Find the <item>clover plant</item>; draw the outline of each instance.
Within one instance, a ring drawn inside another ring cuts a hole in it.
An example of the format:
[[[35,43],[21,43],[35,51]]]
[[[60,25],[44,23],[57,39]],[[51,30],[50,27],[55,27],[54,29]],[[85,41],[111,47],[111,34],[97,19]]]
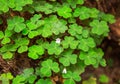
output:
[[[63,64],[65,66],[70,66],[70,64],[74,64],[77,63],[77,55],[76,54],[72,54],[73,50],[68,50],[62,54],[61,55],[60,60],[59,58],[59,62]]]
[[[76,84],[75,81],[80,81],[81,79],[78,73],[69,71],[65,74],[63,74],[63,78],[67,78],[66,79],[64,82],[64,84]]]
[[[86,67],[90,65],[94,67],[94,68],[98,68],[100,66],[106,66],[106,62],[104,58],[103,59],[104,53],[103,51],[99,46],[104,38],[108,36],[109,31],[109,24],[111,24],[115,22],[114,16],[110,14],[107,14],[98,10],[98,9],[90,7],[86,7],[84,4],[85,0],[19,0],[0,0],[0,14],[4,17],[6,17],[4,21],[1,17],[0,20],[0,25],[2,25],[0,29],[0,56],[4,59],[11,60],[18,57],[16,56],[19,55],[26,56],[32,61],[38,60],[38,64],[34,64],[37,65],[20,71],[22,72],[13,77],[11,73],[5,73],[1,74],[0,78],[4,84],[8,84],[10,79],[12,84],[54,84],[52,83],[56,81],[53,81],[52,77],[57,76],[58,76],[62,79],[61,83],[64,84],[76,84],[76,82],[79,82],[82,78],[80,77],[82,73],[84,73]],[[87,81],[83,83],[86,84]]]
[[[10,80],[14,79],[13,78],[12,74],[9,72],[8,73],[4,73],[0,75],[0,79],[2,82],[2,84],[10,84]]]
[[[24,84],[28,83],[29,84],[33,84],[37,77],[34,73],[34,69],[32,68],[27,68],[29,69],[25,69],[22,74],[18,75],[13,79],[12,84]]]
[[[99,82],[102,83],[108,83],[109,81],[109,77],[107,75],[103,74],[102,73],[99,77]]]
[[[58,72],[60,71],[59,66],[60,65],[56,62],[54,62],[50,59],[46,59],[48,60],[42,62],[41,65],[42,66],[40,70],[40,71],[43,76],[50,77],[52,74],[51,70],[57,73]]]

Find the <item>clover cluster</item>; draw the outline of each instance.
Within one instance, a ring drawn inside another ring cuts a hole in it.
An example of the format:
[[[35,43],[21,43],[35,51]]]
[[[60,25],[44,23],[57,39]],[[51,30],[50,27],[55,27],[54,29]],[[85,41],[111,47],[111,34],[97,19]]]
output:
[[[104,37],[108,36],[109,30],[110,32],[109,27],[108,25],[114,23],[115,21],[114,17],[113,15],[104,13],[95,8],[86,7],[84,4],[84,0],[61,0],[61,2],[54,0],[21,0],[19,3],[18,0],[0,0],[0,14],[3,15],[7,15],[6,25],[4,30],[0,30],[0,43],[1,41],[0,50],[0,54],[2,58],[7,60],[14,59],[15,55],[17,54],[21,55],[25,53],[26,53],[29,58],[29,59],[36,60],[40,60],[38,67],[34,68],[33,67],[23,70],[23,73],[14,77],[13,77],[11,73],[4,73],[0,76],[0,80],[2,80],[2,82],[7,82],[3,84],[9,84],[9,80],[12,80],[12,84],[52,84],[53,82],[52,77],[57,75],[64,79],[62,82],[65,84],[74,84],[77,82],[75,81],[80,81],[81,79],[80,75],[86,70],[84,69],[90,65],[91,65],[96,68],[100,65],[102,66],[106,66],[106,63],[104,58],[103,57],[104,53],[101,48],[98,47],[101,43],[104,38]],[[27,12],[32,16],[28,19],[24,18],[27,16],[23,16],[22,13],[24,13]],[[21,14],[20,15],[11,15],[11,10],[12,12],[16,11]],[[64,69],[66,69],[66,73],[62,73]],[[4,22],[0,22],[1,25],[5,22],[3,21]]]

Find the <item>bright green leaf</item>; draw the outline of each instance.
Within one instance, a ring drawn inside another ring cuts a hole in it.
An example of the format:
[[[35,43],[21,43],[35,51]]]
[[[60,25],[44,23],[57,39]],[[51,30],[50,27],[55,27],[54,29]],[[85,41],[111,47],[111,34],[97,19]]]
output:
[[[95,57],[96,57],[96,52],[92,51],[94,50],[89,50],[89,52],[82,52],[84,51],[80,52],[80,57],[79,55],[80,60],[84,60],[84,62],[86,65],[90,65],[90,64],[94,65],[96,62],[97,61]]]
[[[76,54],[72,54],[73,51],[71,50],[69,50],[67,51],[60,55],[62,56],[59,58],[59,62],[63,64],[65,66],[70,66],[68,65],[77,63],[77,55]]]
[[[30,83],[30,84],[35,82],[35,81],[37,77],[38,76],[34,75],[34,69],[32,68],[28,68],[26,69],[25,69],[21,75],[21,76],[25,78],[25,81]]]
[[[24,84],[25,78],[23,76],[19,75],[18,75],[12,80],[12,84]]]
[[[35,11],[40,12],[44,12],[45,14],[49,14],[55,11],[53,10],[54,8],[52,4],[45,2],[47,1],[42,0],[40,1],[36,1],[38,2],[34,1],[34,3],[32,5],[32,9],[33,7]]]
[[[0,38],[1,40],[4,36],[4,34],[1,30],[0,32]]]
[[[72,9],[71,8],[67,6],[65,6],[61,7],[60,9],[58,9],[57,13],[59,16],[63,16],[64,18],[68,18],[72,17],[72,13],[71,15]]]
[[[93,34],[102,35],[109,32],[109,28],[108,27],[107,22],[104,21],[94,20],[90,23],[90,25],[92,28],[92,32]]]
[[[85,28],[82,32],[82,37],[87,38],[89,37],[89,33],[90,31],[86,29]]]
[[[0,11],[5,12],[7,12],[9,9],[8,4],[7,2],[6,4],[7,0],[0,0]]]
[[[42,46],[37,45],[34,45],[30,46],[28,50],[29,52],[28,53],[28,57],[32,58],[33,59],[37,59],[42,55],[44,54],[44,50]]]
[[[56,55],[62,54],[61,53],[63,50],[63,48],[57,43],[53,41],[49,44],[47,44],[47,48],[49,55],[55,54]]]
[[[65,81],[64,79],[64,84],[76,84],[74,80],[72,79],[66,79]]]
[[[110,23],[110,24],[115,23],[115,17],[114,16],[110,14],[106,14],[102,12],[101,11],[100,15],[99,15],[102,20]]]
[[[18,53],[22,53],[28,50],[28,46],[20,46],[18,50]]]
[[[22,53],[27,51],[28,49],[29,40],[26,38],[20,38],[15,40],[15,44],[18,48],[18,53]]]
[[[26,25],[24,23],[24,18],[18,16],[14,16],[13,18],[7,20],[8,27],[6,28],[9,30],[13,30],[18,33],[22,31],[22,30],[26,28]]]
[[[4,38],[1,42],[2,44],[6,44],[10,42],[11,41],[10,38]]]
[[[71,28],[67,31],[73,36],[76,36],[76,34],[82,34],[82,29],[83,29],[80,25],[79,27],[76,23],[74,24],[73,24],[69,26]]]
[[[76,8],[77,3],[78,4],[82,5],[84,2],[84,0],[67,0],[67,1],[70,5],[71,6],[73,7],[71,8]]]
[[[73,14],[74,17],[78,17],[79,15],[80,20],[84,20],[89,18],[90,16],[89,11],[90,13],[90,9],[84,6],[83,7],[77,8],[75,10]]]
[[[56,72],[56,73],[60,71],[59,66],[60,65],[56,62],[54,62],[50,59],[46,59],[48,60],[44,61],[41,63],[42,67],[40,70],[43,75],[43,76],[50,77],[52,74],[51,70],[52,71]]]
[[[16,45],[12,44],[8,44],[4,45],[4,46],[0,48],[0,52],[4,53],[7,52],[11,51],[12,52],[16,51],[17,47]]]
[[[0,32],[0,39],[2,39],[1,43],[4,44],[6,44],[10,42],[11,41],[10,37],[12,36],[13,32],[14,31],[11,31],[7,29],[6,29],[4,33],[1,31]]]
[[[79,75],[83,73],[84,71],[85,73],[85,68],[86,66],[83,61],[82,61],[78,59],[76,64],[70,65],[70,67],[68,67],[68,71],[69,69],[70,71],[78,73]]]
[[[13,57],[13,53],[10,52],[6,52],[2,54],[3,59],[11,59]]]
[[[86,39],[81,38],[83,39],[80,39],[80,43],[78,47],[80,49],[84,51],[88,51],[90,47],[91,48],[94,48],[96,45],[93,38],[90,37]]]
[[[63,41],[62,42],[63,48],[65,48],[65,49],[70,47],[71,49],[75,49],[77,46],[79,42],[77,40],[76,41],[74,37],[69,36],[65,36]]]
[[[61,34],[59,33],[63,33],[68,29],[66,25],[68,23],[66,21],[62,19],[58,19],[57,16],[53,15],[51,16],[48,17],[50,18],[45,18],[44,22],[45,20],[45,25],[43,26],[38,29],[39,33],[42,33],[40,34],[44,37],[48,37],[52,35],[52,33],[56,35]],[[52,25],[49,25],[50,24]]]
[[[13,78],[12,74],[9,72],[8,73],[4,73],[0,75],[0,79],[2,82],[2,84],[10,84],[10,80],[14,79]]]
[[[14,10],[21,11],[23,6],[27,5],[28,4],[32,4],[33,2],[33,0],[20,0],[22,1],[15,0],[15,5]]]
[[[44,20],[40,20],[42,16],[41,14],[36,14],[32,17],[31,18],[28,22],[27,20],[26,23],[27,28],[22,31],[23,36],[24,35],[27,35],[27,33],[29,38],[34,38],[36,36],[40,35],[40,33],[37,29],[43,25],[44,24]]]
[[[80,60],[84,60],[84,63],[87,65],[93,65],[94,67],[98,67],[99,63],[100,65],[101,60],[103,60],[103,58],[102,58],[104,54],[102,50],[100,49],[91,49],[87,52],[85,52],[81,51],[79,56]]]
[[[95,8],[91,8],[90,10],[92,10],[88,13],[90,13],[90,17],[93,18],[98,18],[99,13],[101,12]]]
[[[75,81],[80,81],[81,79],[78,73],[69,71],[67,73],[62,75],[63,77],[64,78],[65,78],[64,84],[75,84]],[[68,82],[68,80],[69,80],[69,81]]]

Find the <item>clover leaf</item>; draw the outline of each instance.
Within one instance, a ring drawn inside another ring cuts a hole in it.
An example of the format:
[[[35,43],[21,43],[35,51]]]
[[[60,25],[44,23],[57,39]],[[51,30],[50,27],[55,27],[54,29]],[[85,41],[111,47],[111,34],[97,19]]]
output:
[[[12,84],[24,84],[25,79],[22,75],[18,75],[12,80]]]
[[[87,52],[85,52],[81,51],[79,56],[80,60],[84,60],[84,63],[87,65],[93,65],[94,67],[98,67],[99,64],[102,64],[100,65],[105,66],[106,65],[105,61],[102,60],[105,60],[101,57],[104,55],[102,50],[100,49],[91,49]]]
[[[74,10],[73,16],[75,17],[79,17],[81,19],[79,20],[84,20],[90,18],[98,18],[99,12],[96,8],[91,8],[91,9],[84,6],[77,8]]]
[[[76,84],[75,81],[80,81],[81,79],[78,73],[69,71],[67,73],[62,75],[63,77],[64,79],[65,77],[64,84]]]
[[[8,4],[7,2],[6,4],[7,0],[0,0],[0,11],[5,12],[7,12],[9,9]]]
[[[27,5],[28,4],[32,4],[33,2],[33,0],[25,0],[17,1],[19,0],[14,0],[15,6],[13,9],[14,10],[21,11],[23,6]]]
[[[96,52],[94,50],[90,50],[87,52],[85,52],[81,51],[80,53],[80,57],[79,55],[80,60],[84,60],[84,63],[87,65],[92,65],[90,64],[94,65],[95,64],[97,60],[95,59],[96,55]]]
[[[77,63],[77,55],[76,54],[72,54],[73,50],[67,50],[66,52],[62,53],[60,59],[59,57],[59,62],[63,64],[65,66],[70,66],[68,65],[73,64]]]
[[[25,82],[27,82],[31,84],[33,84],[35,81],[37,77],[34,73],[34,69],[32,68],[29,68],[25,69],[21,75],[22,76],[25,78]]]
[[[39,30],[38,28],[39,34],[40,32],[43,37],[47,37],[52,35],[52,33],[56,35],[60,34],[58,33],[63,33],[68,29],[66,25],[68,23],[64,20],[56,18],[58,17],[54,15],[51,16],[48,17],[50,18],[45,18],[44,22],[45,20],[45,25],[39,28]],[[49,25],[50,24],[52,25]]]
[[[44,38],[48,37],[52,35],[51,26],[49,24],[45,24],[45,25],[39,28],[38,31]]]
[[[0,79],[2,82],[2,84],[10,84],[10,80],[14,79],[13,78],[12,74],[9,72],[7,73],[5,73],[1,74]]]
[[[34,84],[53,84],[51,80],[49,79],[40,79]]]
[[[4,45],[4,46],[0,48],[0,52],[3,53],[11,51],[12,52],[16,51],[17,47],[16,45],[12,44],[8,44]]]
[[[13,44],[8,44],[4,45],[4,46],[0,48],[0,54],[2,55],[3,59],[11,59],[13,57],[14,53],[17,49],[17,46]]]
[[[57,20],[59,21],[55,20],[57,21],[55,22],[51,25],[52,27],[51,31],[56,35],[58,35],[60,33],[66,33],[64,32],[68,29],[66,25],[66,21],[64,20]]]
[[[79,17],[81,19],[79,20],[84,20],[89,18],[90,16],[89,11],[90,13],[90,9],[84,6],[83,6],[79,8],[76,8],[73,14],[74,17]]]
[[[75,37],[79,40],[81,40],[83,38],[89,38],[90,34],[90,30],[86,29],[82,30],[82,33],[80,34],[76,34]]]
[[[98,18],[98,16],[100,12],[100,11],[95,8],[91,8],[90,10],[91,10],[89,13],[91,18]]]
[[[28,53],[28,57],[32,58],[33,59],[37,59],[42,55],[44,54],[44,48],[42,46],[38,45],[34,45],[30,46],[28,50],[29,52]]]
[[[82,29],[83,29],[80,25],[79,27],[76,23],[74,24],[73,24],[69,26],[71,28],[67,31],[72,35],[70,36],[76,36],[76,34],[82,34]]]
[[[2,39],[1,43],[4,44],[6,44],[10,42],[11,41],[10,37],[12,36],[13,32],[14,31],[11,31],[7,29],[6,28],[5,32],[0,31],[0,39]]]
[[[32,5],[31,6],[35,11],[40,12],[44,12],[45,14],[49,14],[53,12],[54,12],[54,6],[52,4],[45,2],[47,1],[41,0],[43,1],[34,1]]]
[[[72,13],[71,15],[72,9],[71,8],[67,6],[64,6],[62,7],[57,10],[57,14],[60,16],[65,17],[63,18],[68,18],[72,17]]]
[[[28,69],[24,69],[22,74],[20,75],[23,76],[25,78],[27,78],[31,76],[34,72],[34,69],[32,68],[26,68]]]
[[[94,34],[100,35],[104,35],[104,34],[109,32],[109,29],[107,23],[108,22],[96,20],[92,20],[94,21],[90,22],[90,25],[92,28],[91,32]]]
[[[15,41],[15,45],[18,46],[18,53],[22,53],[27,51],[28,49],[29,39],[25,38],[20,38],[16,40]]]
[[[70,5],[72,8],[76,8],[77,3],[78,4],[82,5],[84,2],[84,0],[67,0],[67,1]]]
[[[2,57],[4,59],[11,59],[13,57],[13,53],[9,51],[4,53],[3,52]]]
[[[13,80],[12,84],[27,84],[25,83],[33,84],[35,81],[37,77],[38,76],[34,75],[34,69],[32,68],[28,68],[24,70],[22,74],[16,76]]]
[[[50,44],[46,44],[47,48],[46,48],[48,51],[49,56],[50,55],[54,54],[57,55],[61,54],[61,53],[63,50],[63,48],[58,44],[54,41],[53,40]]]
[[[0,38],[1,40],[4,36],[4,34],[1,30],[0,32]]]
[[[68,23],[76,23],[76,19],[73,17],[72,17],[68,19]]]
[[[82,37],[87,38],[89,37],[89,33],[90,31],[86,29],[85,28],[82,32]]]
[[[84,61],[82,61],[79,59],[77,59],[77,63],[72,65],[69,66],[71,67],[66,68],[69,70],[73,72],[75,72],[79,74],[79,75],[83,73],[84,71],[85,73],[85,69],[86,65],[85,66]]]
[[[115,17],[114,16],[110,14],[106,14],[102,12],[100,14],[100,18],[104,21],[109,22],[111,24],[115,22]]]
[[[28,4],[32,4],[33,1],[31,0],[21,0],[20,2],[17,0],[9,0],[11,1],[7,0],[1,0],[0,3],[0,11],[4,12],[8,12],[10,7],[11,8],[14,10],[21,11],[23,7],[24,6]]]
[[[18,33],[22,31],[22,30],[26,28],[26,26],[24,22],[24,18],[23,18],[19,16],[15,16],[12,18],[7,20],[8,27],[6,28],[9,30],[13,30]]]
[[[47,20],[46,18],[46,23],[49,24],[51,24],[51,29],[52,33],[55,33],[53,34],[58,35],[59,33],[63,33],[68,29],[66,25],[68,23],[66,21],[62,19],[58,19],[57,16],[50,16]]]
[[[44,20],[39,20],[42,16],[39,14],[35,14],[30,20],[26,22],[27,28],[25,28],[22,32],[23,35],[27,35],[27,33],[29,38],[33,38],[38,35],[40,34],[37,30],[38,28],[44,24]]]
[[[96,43],[95,43],[93,38],[90,37],[85,39],[84,38],[80,39],[80,44],[79,42],[78,48],[86,52],[87,50],[88,52],[89,48],[94,48],[96,45]]]
[[[75,38],[70,36],[65,36],[63,41],[62,42],[63,49],[64,47],[65,49],[70,47],[72,49],[76,49],[77,45],[78,45],[79,41],[75,40]]]
[[[40,72],[41,72],[43,76],[50,77],[52,75],[52,71],[57,73],[58,72],[60,71],[59,66],[60,65],[56,62],[54,62],[50,59],[46,59],[48,60],[42,62],[41,65],[42,66],[40,70]]]
[[[97,60],[95,64],[93,66],[96,68],[100,65],[104,67],[106,66],[106,62],[104,58],[103,60],[104,52],[102,51],[103,50],[99,48],[94,50],[96,53],[96,60]]]

